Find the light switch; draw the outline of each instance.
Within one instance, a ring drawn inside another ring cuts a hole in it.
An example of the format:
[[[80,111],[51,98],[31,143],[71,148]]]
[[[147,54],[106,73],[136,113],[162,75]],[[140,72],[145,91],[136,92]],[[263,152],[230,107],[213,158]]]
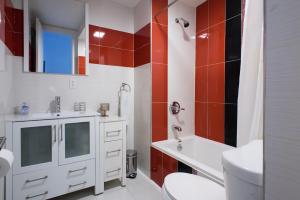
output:
[[[77,89],[77,81],[76,80],[72,78],[71,80],[70,78],[69,84],[69,88],[72,89]]]

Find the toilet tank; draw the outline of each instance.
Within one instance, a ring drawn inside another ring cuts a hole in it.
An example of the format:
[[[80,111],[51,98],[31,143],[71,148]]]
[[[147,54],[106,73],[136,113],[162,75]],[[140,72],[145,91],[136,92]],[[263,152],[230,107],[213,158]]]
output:
[[[223,169],[225,185],[226,195],[226,200],[263,200],[263,144],[262,140],[255,140],[246,145],[223,153],[222,158]]]

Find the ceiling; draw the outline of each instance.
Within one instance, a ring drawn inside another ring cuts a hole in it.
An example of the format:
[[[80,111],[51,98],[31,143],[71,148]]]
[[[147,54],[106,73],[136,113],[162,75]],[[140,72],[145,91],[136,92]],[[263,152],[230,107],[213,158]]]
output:
[[[36,15],[43,24],[51,25],[53,26],[64,27],[70,29],[76,30],[80,30],[84,22],[85,10],[83,1],[75,0],[29,0],[29,6],[30,10],[31,20],[35,20]]]
[[[113,1],[121,4],[128,7],[135,7],[140,1],[144,1],[142,0],[111,0]],[[207,0],[179,0],[179,1],[184,3],[192,7],[196,7],[206,1]],[[170,3],[171,0],[169,0]]]
[[[141,1],[143,0],[111,0],[113,1],[128,7],[134,7]]]
[[[179,1],[184,3],[190,6],[195,7],[196,7],[201,4],[207,1],[208,0],[179,0]]]

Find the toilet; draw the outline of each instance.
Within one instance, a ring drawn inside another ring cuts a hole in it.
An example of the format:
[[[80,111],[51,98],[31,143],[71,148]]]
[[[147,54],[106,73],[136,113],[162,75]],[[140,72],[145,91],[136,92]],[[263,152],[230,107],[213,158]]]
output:
[[[201,199],[206,200],[263,200],[263,142],[260,140],[255,140],[246,145],[223,153],[222,157],[223,171],[225,184],[225,188],[218,184],[208,179],[196,175],[184,173],[173,173],[166,176],[164,182],[162,190],[163,198],[165,200],[197,200]]]

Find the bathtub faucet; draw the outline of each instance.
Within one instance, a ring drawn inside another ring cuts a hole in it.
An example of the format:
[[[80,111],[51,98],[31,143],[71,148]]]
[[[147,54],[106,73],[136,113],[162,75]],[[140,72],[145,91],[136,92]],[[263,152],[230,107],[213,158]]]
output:
[[[174,129],[179,132],[182,132],[182,128],[178,126],[174,126]]]
[[[182,132],[182,128],[178,126],[173,126],[173,129],[177,132],[175,136],[175,139],[180,143],[183,141],[179,138],[178,133],[178,132]]]

